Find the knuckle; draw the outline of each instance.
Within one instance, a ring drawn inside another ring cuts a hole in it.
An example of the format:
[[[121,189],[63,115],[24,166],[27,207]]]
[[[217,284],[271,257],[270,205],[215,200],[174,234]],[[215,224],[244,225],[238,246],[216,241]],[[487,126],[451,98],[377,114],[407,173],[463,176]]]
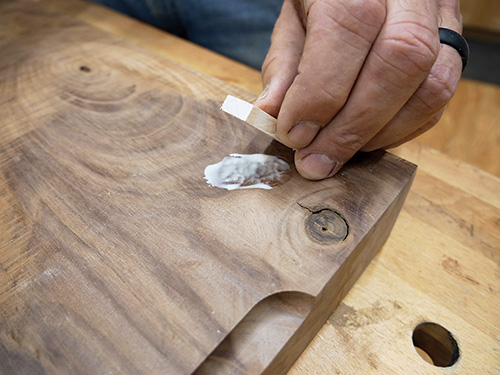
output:
[[[385,19],[386,13],[385,2],[378,0],[362,0],[360,1],[351,1],[350,4],[351,5],[349,12],[357,21],[376,27],[380,27]]]
[[[438,109],[442,107],[448,103],[451,99],[456,89],[456,85],[451,81],[453,81],[447,71],[450,72],[450,69],[440,69],[436,72],[431,72],[426,83],[428,95],[425,96],[432,100],[433,107]]]
[[[384,21],[386,13],[385,1],[381,0],[352,0],[344,4],[340,2],[333,2],[330,0],[318,0],[312,4],[310,8],[317,7],[318,12],[320,12],[332,18],[338,19],[338,18],[346,15],[355,18],[360,22],[369,24],[378,25]]]
[[[434,67],[425,81],[420,88],[420,92],[417,111],[426,115],[431,115],[445,106],[452,98],[457,88],[458,80],[455,76],[455,72],[451,67],[440,64]]]
[[[343,2],[333,2],[330,0],[318,0],[312,3],[308,10],[308,15],[310,14],[328,21],[329,25],[336,25],[349,32],[360,36],[364,39],[370,39],[373,34],[379,31],[383,24],[386,16],[386,10],[385,1],[381,0],[352,0],[344,4]]]
[[[388,47],[388,57],[393,64],[400,66],[403,71],[409,75],[414,75],[423,72],[429,72],[437,58],[439,51],[439,41],[436,33],[431,30],[427,27],[423,25],[415,23],[406,23],[393,28],[387,37]]]
[[[325,125],[331,120],[346,103],[349,93],[347,89],[339,87],[331,82],[329,78],[314,76],[302,73],[299,68],[299,73],[295,78],[292,85],[293,89],[293,93],[287,93],[287,95],[295,97],[299,101],[305,102],[304,98],[307,98],[307,104],[303,106],[302,120],[313,121]]]

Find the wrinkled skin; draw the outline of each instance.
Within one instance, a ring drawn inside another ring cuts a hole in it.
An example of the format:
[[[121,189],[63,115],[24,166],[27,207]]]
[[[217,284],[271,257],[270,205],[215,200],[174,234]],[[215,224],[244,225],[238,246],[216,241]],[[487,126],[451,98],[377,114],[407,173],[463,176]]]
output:
[[[295,149],[295,164],[300,174],[309,179],[322,179],[334,175],[356,152],[395,147],[423,133],[435,125],[455,91],[461,75],[462,61],[456,50],[439,42],[438,27],[445,27],[461,33],[462,27],[458,0],[285,0],[272,35],[271,46],[262,69],[263,82],[266,88],[255,104],[278,119],[277,137],[286,145]]]

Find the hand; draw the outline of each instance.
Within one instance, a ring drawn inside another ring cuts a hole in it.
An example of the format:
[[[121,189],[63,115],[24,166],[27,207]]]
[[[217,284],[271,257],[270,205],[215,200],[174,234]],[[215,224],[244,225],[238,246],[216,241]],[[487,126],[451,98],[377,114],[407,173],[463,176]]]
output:
[[[322,179],[334,175],[358,150],[365,151],[394,147],[419,135],[431,128],[437,122],[456,89],[461,74],[462,62],[456,50],[439,42],[438,27],[445,27],[461,33],[461,19],[458,0],[285,0],[272,35],[271,46],[262,68],[263,82],[266,88],[255,104],[278,119],[277,136],[284,144],[296,149],[295,164],[300,174],[309,179]]]

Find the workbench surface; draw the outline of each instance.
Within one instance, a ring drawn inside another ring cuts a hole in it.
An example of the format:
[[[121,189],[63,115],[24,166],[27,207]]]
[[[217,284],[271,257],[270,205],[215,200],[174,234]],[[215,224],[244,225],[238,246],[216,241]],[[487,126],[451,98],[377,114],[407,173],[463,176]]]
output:
[[[416,178],[391,235],[381,250],[288,374],[496,374],[500,373],[500,178],[500,87],[462,80],[455,96],[439,124],[425,135],[392,151],[419,166]],[[173,36],[96,5],[80,1],[40,0],[41,4],[147,48],[159,54],[257,94],[262,90],[258,72]],[[458,361],[451,367],[438,367],[426,362],[416,351],[414,341],[427,349],[432,358],[446,362],[449,356],[459,352]],[[432,322],[447,329],[456,341],[456,347],[448,348],[449,340],[433,325],[415,327],[424,322]],[[0,234],[8,233],[8,228],[0,228]]]

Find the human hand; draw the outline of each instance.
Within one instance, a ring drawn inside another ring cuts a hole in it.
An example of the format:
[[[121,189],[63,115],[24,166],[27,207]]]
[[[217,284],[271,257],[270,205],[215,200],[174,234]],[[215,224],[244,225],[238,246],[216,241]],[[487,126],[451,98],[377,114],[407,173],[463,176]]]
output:
[[[356,152],[395,147],[427,131],[437,122],[456,89],[462,71],[462,59],[454,48],[439,42],[438,27],[444,27],[460,32],[462,27],[458,0],[285,0],[273,32],[270,49],[262,68],[263,82],[266,88],[255,104],[278,119],[277,136],[284,144],[295,149],[295,164],[300,174],[309,179],[322,179],[334,175]]]

